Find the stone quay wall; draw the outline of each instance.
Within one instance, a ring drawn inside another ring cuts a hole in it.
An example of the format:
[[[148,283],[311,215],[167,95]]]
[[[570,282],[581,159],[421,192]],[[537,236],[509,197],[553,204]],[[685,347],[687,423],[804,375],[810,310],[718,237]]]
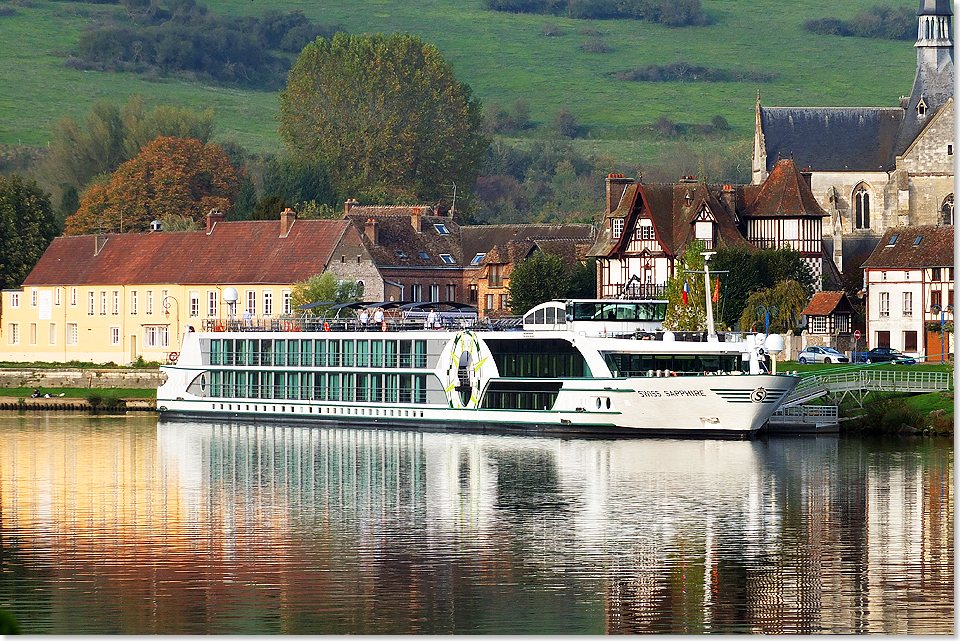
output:
[[[133,370],[129,369],[80,369],[64,368],[60,369],[0,368],[0,387],[18,387],[39,388],[44,392],[59,388],[122,389],[145,389],[158,387],[160,383],[160,372],[156,369]]]

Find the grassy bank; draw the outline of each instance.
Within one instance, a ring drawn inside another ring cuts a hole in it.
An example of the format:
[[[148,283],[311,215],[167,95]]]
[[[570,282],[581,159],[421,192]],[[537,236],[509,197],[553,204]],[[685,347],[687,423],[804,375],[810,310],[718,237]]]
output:
[[[50,394],[51,397],[60,397],[68,399],[88,399],[93,393],[101,397],[114,396],[121,398],[156,399],[156,388],[140,389],[126,388],[105,390],[101,389],[93,390],[86,388],[39,388],[41,395]],[[0,388],[0,397],[23,398],[30,398],[35,388],[15,387],[13,388]]]

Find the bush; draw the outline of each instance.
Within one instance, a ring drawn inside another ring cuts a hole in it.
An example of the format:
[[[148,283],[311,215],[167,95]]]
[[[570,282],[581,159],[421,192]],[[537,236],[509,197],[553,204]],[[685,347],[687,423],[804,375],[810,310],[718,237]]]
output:
[[[583,50],[590,53],[609,53],[609,47],[599,38],[594,38],[583,43]]]

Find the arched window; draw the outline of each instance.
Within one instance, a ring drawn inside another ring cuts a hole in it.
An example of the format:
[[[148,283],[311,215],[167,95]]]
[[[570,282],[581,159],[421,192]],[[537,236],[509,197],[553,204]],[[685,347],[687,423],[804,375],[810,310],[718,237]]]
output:
[[[950,193],[944,200],[941,206],[939,223],[943,225],[954,225],[954,195]]]
[[[865,186],[861,184],[855,189],[853,198],[855,210],[855,229],[870,229],[870,196],[869,192]]]

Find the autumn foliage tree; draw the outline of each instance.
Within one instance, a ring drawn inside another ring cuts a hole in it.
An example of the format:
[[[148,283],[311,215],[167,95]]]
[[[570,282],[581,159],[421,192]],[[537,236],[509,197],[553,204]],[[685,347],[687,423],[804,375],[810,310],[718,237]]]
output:
[[[337,35],[330,39],[319,38],[305,47],[291,70],[286,88],[280,93],[280,134],[294,157],[306,163],[323,162],[339,195],[374,201],[408,199],[433,201],[449,193],[451,183],[467,187],[476,181],[488,143],[481,130],[482,120],[481,107],[468,86],[458,82],[437,48],[410,34]]]
[[[103,232],[125,232],[146,231],[153,220],[162,220],[171,215],[186,217],[200,224],[210,210],[216,208],[228,213],[239,190],[240,176],[220,147],[193,139],[158,137],[144,148],[136,157],[120,166],[106,185],[95,185],[84,194],[78,211],[67,219],[64,230],[67,235]]]

